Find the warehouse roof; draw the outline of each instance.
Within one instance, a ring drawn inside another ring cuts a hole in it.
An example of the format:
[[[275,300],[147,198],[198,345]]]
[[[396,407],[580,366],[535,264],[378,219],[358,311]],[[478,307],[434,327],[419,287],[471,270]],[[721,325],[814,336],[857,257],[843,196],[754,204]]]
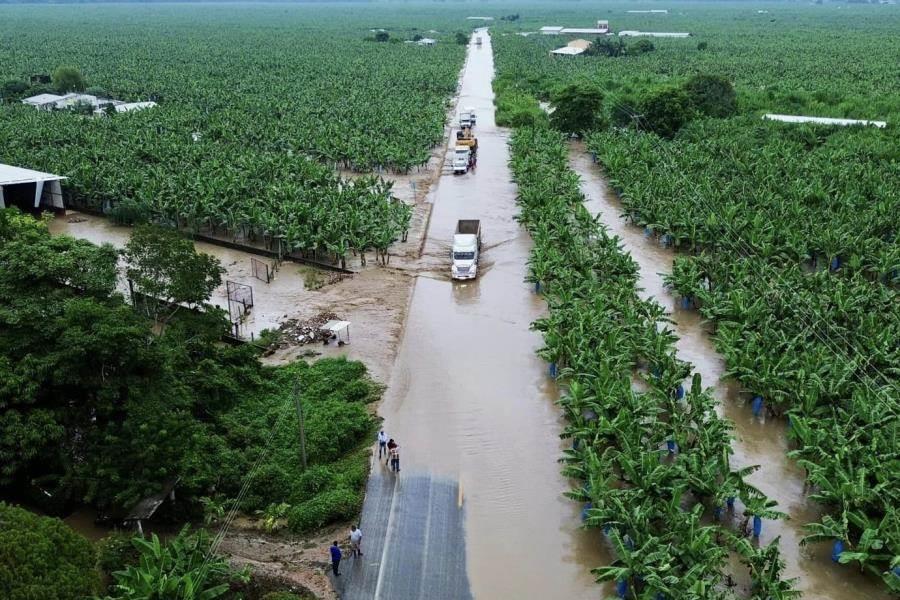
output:
[[[551,54],[560,55],[566,55],[571,56],[578,55],[584,52],[584,48],[574,47],[570,46],[566,46],[551,51]]]
[[[560,33],[565,34],[591,34],[600,35],[609,33],[609,29],[587,28],[564,28],[560,30]]]
[[[0,164],[0,186],[27,183],[32,183],[40,181],[48,181],[63,180],[67,177],[27,169],[4,164]]]
[[[877,121],[837,118],[832,118],[794,115],[770,114],[765,114],[762,119],[793,123],[809,123],[844,126],[855,125],[861,125],[866,126],[871,125],[880,128],[886,127],[886,121]]]
[[[633,37],[663,37],[686,38],[692,34],[685,32],[645,32],[630,30],[626,31],[620,31],[618,35],[620,36]]]
[[[42,93],[22,100],[23,103],[34,105],[42,105],[61,100],[65,97],[60,95],[47,93]]]

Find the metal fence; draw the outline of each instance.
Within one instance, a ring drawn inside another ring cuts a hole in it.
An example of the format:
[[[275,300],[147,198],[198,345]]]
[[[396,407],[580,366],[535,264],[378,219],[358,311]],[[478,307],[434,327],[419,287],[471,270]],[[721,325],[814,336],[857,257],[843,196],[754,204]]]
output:
[[[274,275],[274,270],[267,262],[251,257],[251,270],[253,277],[266,283],[270,283]]]
[[[241,328],[247,316],[254,304],[253,299],[253,290],[251,286],[228,280],[226,283],[229,316],[231,324],[235,337],[241,337]]]

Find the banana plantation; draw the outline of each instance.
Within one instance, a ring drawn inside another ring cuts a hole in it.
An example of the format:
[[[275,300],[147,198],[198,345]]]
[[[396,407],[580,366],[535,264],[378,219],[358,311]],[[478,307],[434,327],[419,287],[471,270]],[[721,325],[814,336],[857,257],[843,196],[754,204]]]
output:
[[[285,252],[317,253],[342,261],[349,252],[382,254],[408,228],[410,209],[392,198],[390,184],[372,176],[349,181],[334,175],[335,167],[357,171],[406,172],[426,163],[443,136],[448,102],[455,90],[465,50],[448,35],[433,47],[368,41],[373,15],[358,16],[348,9],[330,8],[287,12],[246,7],[211,13],[199,6],[167,11],[151,7],[72,8],[13,7],[5,11],[3,29],[9,32],[0,42],[0,80],[26,80],[35,73],[48,73],[61,64],[78,65],[88,84],[125,100],[155,100],[159,105],[150,110],[89,119],[68,111],[42,112],[14,101],[0,104],[0,139],[4,139],[1,161],[66,175],[69,205],[112,213],[120,205],[142,218]],[[412,38],[422,20],[398,18],[393,33],[399,40]],[[446,17],[437,16],[436,24],[446,24]]]
[[[545,129],[517,129],[512,138],[512,167],[518,188],[522,222],[536,242],[530,261],[530,280],[542,292],[551,312],[533,326],[544,335],[545,346],[539,354],[556,369],[567,390],[561,402],[570,423],[565,432],[573,447],[564,456],[565,473],[579,483],[569,496],[584,504],[583,520],[609,537],[617,559],[611,564],[594,570],[599,581],[614,581],[621,597],[660,598],[731,598],[725,571],[730,551],[738,554],[750,573],[754,599],[796,598],[791,581],[783,579],[777,541],[759,548],[742,537],[747,528],[782,516],[764,494],[744,480],[754,468],[734,469],[730,463],[731,424],[716,415],[714,400],[688,364],[675,357],[673,332],[667,328],[663,308],[654,301],[643,301],[637,296],[637,265],[584,207],[577,176],[567,167],[568,148],[561,134]],[[682,385],[692,377],[689,392]]]
[[[617,15],[623,29],[691,31],[687,39],[654,39],[655,51],[615,58],[591,56],[551,58],[547,51],[560,45],[552,36],[502,36],[496,43],[500,95],[553,104],[563,86],[573,82],[596,88],[604,103],[584,140],[621,204],[622,218],[643,229],[648,243],[672,247],[676,258],[665,283],[711,325],[716,349],[725,361],[727,378],[738,383],[753,410],[787,422],[788,456],[807,478],[802,495],[820,507],[804,526],[802,544],[828,542],[834,561],[882,580],[889,591],[900,592],[900,448],[898,444],[900,328],[897,293],[900,280],[900,185],[896,120],[900,115],[896,65],[898,13],[851,6],[844,12],[777,4],[763,9],[686,4],[666,16]],[[569,391],[562,402],[571,422],[566,471],[584,485],[570,494],[584,504],[587,524],[603,527],[616,551],[616,562],[595,572],[601,579],[614,580],[633,597],[717,597],[726,554],[737,553],[749,567],[757,598],[792,597],[792,585],[781,576],[778,543],[757,549],[728,519],[729,506],[742,506],[748,517],[776,518],[779,511],[729,467],[729,426],[716,416],[698,380],[685,394],[678,385],[690,378],[689,367],[675,360],[663,309],[634,295],[637,266],[582,208],[577,176],[566,167],[566,148],[554,133],[520,129],[513,138],[514,167],[525,223],[536,242],[530,273],[552,309],[536,326],[546,337],[542,356],[558,370]],[[680,84],[695,73],[712,73],[733,83],[737,98],[736,116],[710,119],[695,107],[667,138],[649,132],[644,99]],[[782,124],[761,120],[762,112],[888,120],[887,128]],[[546,5],[510,30],[574,18],[574,9]],[[847,65],[845,50],[859,50],[859,60]],[[842,31],[846,45],[833,43],[838,21]],[[864,86],[837,81],[849,73]]]
[[[685,252],[676,259],[668,284],[715,325],[715,344],[728,365],[728,373],[774,414],[788,417],[793,445],[789,455],[805,470],[812,497],[827,510],[819,521],[809,524],[807,541],[829,540],[844,548],[838,559],[880,576],[891,589],[900,589],[900,581],[890,566],[900,557],[900,532],[897,424],[900,406],[896,365],[900,362],[897,286],[900,257],[896,160],[896,133],[890,130],[835,130],[808,126],[793,128],[741,118],[721,122],[705,121],[689,125],[671,142],[636,132],[597,133],[588,142],[605,168],[629,218],[659,240]]]

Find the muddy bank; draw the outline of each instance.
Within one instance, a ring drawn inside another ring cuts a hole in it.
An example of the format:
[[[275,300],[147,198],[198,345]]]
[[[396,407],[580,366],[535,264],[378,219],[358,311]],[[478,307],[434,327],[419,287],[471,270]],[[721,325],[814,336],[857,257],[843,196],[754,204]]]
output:
[[[765,521],[760,541],[765,544],[780,536],[780,550],[786,563],[785,576],[798,578],[797,585],[806,598],[833,600],[852,598],[879,600],[889,598],[882,583],[848,566],[838,566],[831,562],[829,544],[816,544],[803,548],[799,543],[804,534],[802,525],[818,518],[821,508],[807,498],[802,470],[785,456],[789,448],[785,421],[754,418],[749,406],[749,397],[736,382],[725,378],[726,365],[716,350],[709,329],[696,310],[682,310],[679,300],[664,287],[663,275],[671,272],[674,252],[645,237],[642,229],[628,224],[615,193],[609,189],[600,169],[580,143],[572,143],[569,165],[581,178],[588,210],[622,240],[623,247],[640,266],[639,281],[642,298],[652,297],[665,308],[673,323],[672,327],[679,339],[676,344],[679,358],[690,362],[719,401],[719,413],[734,424],[732,467],[736,468],[759,464],[760,469],[749,477],[748,481],[778,503],[777,509],[790,515],[786,521]]]

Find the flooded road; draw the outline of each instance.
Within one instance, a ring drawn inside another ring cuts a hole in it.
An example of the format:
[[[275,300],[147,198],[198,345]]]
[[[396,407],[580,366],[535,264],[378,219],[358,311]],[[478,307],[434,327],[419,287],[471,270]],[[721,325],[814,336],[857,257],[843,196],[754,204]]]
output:
[[[478,162],[476,170],[464,175],[443,175],[431,193],[433,208],[423,262],[430,272],[417,277],[397,361],[381,410],[387,433],[401,444],[404,474],[422,472],[459,482],[460,499],[465,512],[465,545],[467,570],[474,598],[583,598],[600,596],[601,590],[588,570],[605,563],[599,533],[579,530],[579,507],[561,494],[571,486],[559,473],[561,411],[553,404],[559,393],[536,354],[542,338],[528,327],[546,308],[524,282],[531,241],[515,220],[515,191],[508,168],[507,132],[494,126],[491,81],[494,68],[488,34],[482,33],[483,47],[470,46],[458,107],[474,107],[477,114]],[[457,219],[481,219],[484,241],[478,279],[464,283],[449,281],[449,250]],[[376,465],[372,477],[383,476]]]
[[[803,472],[785,454],[789,449],[785,421],[780,419],[764,421],[753,417],[749,405],[749,395],[742,392],[738,383],[723,378],[726,368],[723,358],[717,353],[709,330],[696,310],[682,310],[677,298],[664,287],[662,274],[671,273],[674,251],[660,245],[655,238],[645,238],[642,228],[628,224],[616,195],[608,186],[600,171],[581,143],[572,143],[570,166],[582,179],[582,191],[587,198],[586,207],[592,215],[598,215],[611,232],[622,240],[623,247],[640,266],[639,283],[642,298],[652,297],[664,307],[674,322],[673,329],[679,339],[676,345],[679,358],[690,362],[719,401],[719,413],[734,424],[732,468],[760,464],[760,469],[747,480],[779,504],[777,509],[790,515],[787,521],[765,521],[760,541],[765,544],[781,535],[780,549],[786,564],[786,578],[798,577],[797,586],[807,599],[836,600],[848,599],[877,600],[890,598],[882,582],[859,573],[855,567],[832,564],[829,544],[816,544],[802,549],[799,543],[804,534],[801,525],[817,519],[820,514],[819,506],[805,497]]]

